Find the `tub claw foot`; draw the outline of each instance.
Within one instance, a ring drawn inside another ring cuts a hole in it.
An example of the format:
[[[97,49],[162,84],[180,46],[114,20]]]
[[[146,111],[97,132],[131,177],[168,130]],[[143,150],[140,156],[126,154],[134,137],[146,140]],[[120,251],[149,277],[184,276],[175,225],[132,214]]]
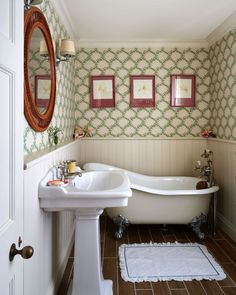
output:
[[[167,232],[168,231],[167,226],[166,224],[162,224],[161,231],[163,232]]]
[[[202,224],[206,222],[207,218],[206,219],[206,215],[202,214],[199,216],[197,216],[193,218],[189,226],[193,229],[194,232],[200,240],[204,239],[205,234],[202,232],[201,232],[200,228]]]
[[[118,226],[116,227],[118,227],[115,233],[115,239],[119,240],[120,239],[122,238],[123,234],[123,233],[126,228],[130,223],[129,220],[121,215],[119,215],[113,218],[114,223]]]

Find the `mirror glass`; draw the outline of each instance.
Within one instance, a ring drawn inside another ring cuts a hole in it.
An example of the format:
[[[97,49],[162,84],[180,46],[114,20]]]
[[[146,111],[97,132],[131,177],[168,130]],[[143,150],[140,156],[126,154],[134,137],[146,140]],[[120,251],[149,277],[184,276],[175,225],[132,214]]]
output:
[[[30,83],[30,88],[33,99],[34,99],[37,110],[41,113],[45,113],[48,107],[49,103],[51,87],[51,79],[50,74],[51,76],[50,64],[48,56],[48,49],[42,31],[36,27],[33,32],[31,37],[29,51],[29,59],[28,68]]]

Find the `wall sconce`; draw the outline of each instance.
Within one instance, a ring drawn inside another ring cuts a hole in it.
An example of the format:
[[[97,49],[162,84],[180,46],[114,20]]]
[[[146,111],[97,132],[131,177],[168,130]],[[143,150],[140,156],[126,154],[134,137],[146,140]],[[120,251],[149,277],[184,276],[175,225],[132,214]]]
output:
[[[42,0],[24,0],[24,9],[26,10],[30,9],[31,6],[38,5],[42,3],[44,1]]]
[[[57,47],[56,54],[56,63],[57,67],[60,63],[60,62],[64,61],[68,62],[71,58],[75,56],[76,51],[75,50],[75,46],[73,40],[67,39],[62,39],[64,40],[59,40],[59,43]],[[44,57],[47,61],[48,59],[48,51],[46,43],[44,39],[41,39],[40,44],[40,56]],[[53,42],[54,52],[56,47],[54,40],[53,39]]]
[[[59,42],[58,50],[56,58],[56,65],[59,65],[60,63],[60,62],[64,61],[68,62],[70,59],[74,57],[76,52],[75,51],[75,46],[73,40],[68,39],[64,39]]]

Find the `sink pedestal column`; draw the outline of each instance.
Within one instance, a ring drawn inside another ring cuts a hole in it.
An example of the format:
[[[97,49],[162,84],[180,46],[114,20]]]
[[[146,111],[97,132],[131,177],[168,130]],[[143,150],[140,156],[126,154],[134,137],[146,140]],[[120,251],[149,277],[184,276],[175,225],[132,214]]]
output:
[[[76,215],[75,242],[74,272],[72,290],[72,295],[113,295],[112,286],[112,280],[104,280],[101,267],[101,257],[100,236],[100,232],[99,217],[102,213],[104,209],[89,209],[80,209],[76,211]]]

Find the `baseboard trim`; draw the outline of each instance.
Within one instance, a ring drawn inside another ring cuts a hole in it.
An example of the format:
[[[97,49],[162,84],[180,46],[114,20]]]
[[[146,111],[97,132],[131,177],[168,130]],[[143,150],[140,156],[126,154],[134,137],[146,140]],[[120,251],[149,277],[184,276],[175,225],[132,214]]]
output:
[[[222,215],[219,212],[217,215],[217,223],[220,229],[221,228],[227,235],[228,233],[228,236],[236,242],[236,227],[230,222]]]

